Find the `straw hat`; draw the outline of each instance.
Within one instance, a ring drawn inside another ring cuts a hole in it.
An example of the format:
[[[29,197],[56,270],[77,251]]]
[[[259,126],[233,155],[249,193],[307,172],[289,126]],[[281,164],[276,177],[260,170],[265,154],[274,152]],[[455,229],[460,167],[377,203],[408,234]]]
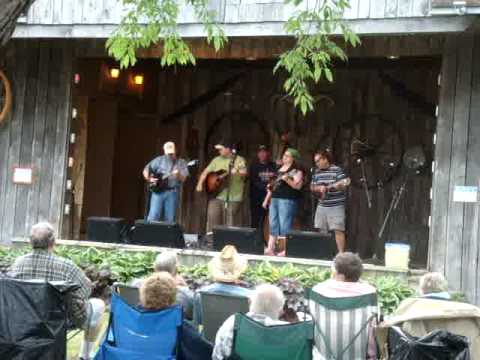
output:
[[[246,269],[248,264],[247,260],[239,255],[235,247],[231,245],[226,245],[222,250],[222,251],[213,258],[208,265],[209,271],[211,276],[215,281],[226,282],[234,282],[239,279],[241,275]]]

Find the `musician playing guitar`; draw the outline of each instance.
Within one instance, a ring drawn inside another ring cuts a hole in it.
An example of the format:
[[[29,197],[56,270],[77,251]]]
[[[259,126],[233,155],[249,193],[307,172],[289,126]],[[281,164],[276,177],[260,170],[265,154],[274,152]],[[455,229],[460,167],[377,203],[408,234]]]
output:
[[[218,151],[219,155],[213,159],[200,176],[196,188],[197,192],[203,192],[207,178],[208,176],[215,175],[220,187],[213,196],[209,199],[207,211],[207,234],[212,232],[213,228],[220,225],[237,226],[242,225],[241,212],[241,206],[243,199],[246,178],[248,173],[245,159],[237,154],[231,142],[223,140],[215,144],[215,149]]]
[[[265,251],[265,255],[275,255],[275,245],[278,239],[283,240],[291,229],[298,207],[298,203],[301,197],[301,189],[303,185],[304,175],[298,163],[300,156],[299,152],[293,148],[288,148],[283,154],[281,167],[278,170],[278,175],[276,180],[267,188],[268,192],[263,204],[264,208],[269,208],[269,221],[270,231],[268,245]],[[276,255],[285,256],[285,251],[281,251]]]
[[[150,204],[147,217],[147,221],[159,221],[163,220],[167,222],[174,222],[176,218],[176,213],[180,187],[187,177],[189,173],[186,161],[182,159],[177,159],[176,152],[176,148],[173,142],[170,141],[165,143],[163,147],[165,155],[156,157],[147,164],[143,171],[143,176],[149,185],[150,193]]]
[[[344,252],[346,243],[345,236],[345,213],[346,189],[350,184],[350,180],[342,168],[333,163],[333,156],[330,150],[324,150],[314,153],[315,168],[313,172],[310,189],[315,194],[318,199],[318,203],[315,215],[314,226],[321,231],[334,231],[338,252]]]

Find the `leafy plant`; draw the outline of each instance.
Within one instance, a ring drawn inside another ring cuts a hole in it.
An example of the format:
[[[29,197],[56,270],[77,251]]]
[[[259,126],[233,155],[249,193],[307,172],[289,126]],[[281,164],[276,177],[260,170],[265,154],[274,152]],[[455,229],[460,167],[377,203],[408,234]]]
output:
[[[128,282],[134,279],[144,277],[153,271],[153,264],[156,254],[155,252],[131,252],[123,250],[102,250],[92,247],[88,249],[63,246],[58,246],[54,249],[57,255],[70,259],[84,270],[87,275],[94,283],[94,295],[104,297],[109,297],[109,285],[115,281]],[[263,283],[270,283],[275,284],[281,288],[286,296],[289,308],[297,311],[302,309],[304,289],[313,287],[317,283],[324,281],[330,277],[330,271],[314,267],[304,269],[291,264],[277,266],[269,262],[264,262],[248,267],[242,278],[245,286],[250,287]],[[393,312],[402,300],[413,295],[414,291],[402,280],[392,276],[368,279],[377,289],[382,312],[387,315]],[[179,271],[191,289],[195,290],[212,282],[210,278],[207,265],[199,264],[191,267],[180,266]],[[15,258],[30,251],[28,247],[18,248],[0,248],[0,272],[5,271]]]
[[[395,277],[391,276],[387,276],[383,277],[378,277],[371,280],[372,284],[376,287],[379,301],[381,308],[382,314],[388,315],[395,311],[401,301],[405,299],[414,295],[414,290],[411,288],[404,282]]]
[[[296,10],[284,25],[285,32],[297,40],[293,48],[281,54],[273,72],[284,69],[289,75],[284,83],[284,91],[294,99],[294,104],[305,114],[314,108],[315,99],[310,92],[311,83],[317,83],[323,78],[330,82],[333,81],[332,63],[335,58],[346,62],[347,56],[343,49],[332,39],[332,34],[339,31],[346,45],[354,47],[360,44],[360,39],[342,18],[345,11],[350,7],[349,0],[317,0],[312,9],[307,5],[305,10]],[[195,65],[195,58],[189,46],[181,37],[178,30],[178,18],[181,2],[177,0],[122,0],[123,5],[127,8],[126,14],[106,44],[109,54],[119,61],[122,69],[136,64],[136,51],[141,48],[147,48],[160,42],[164,43],[160,62],[162,66],[182,65]],[[228,40],[222,28],[216,21],[217,13],[209,8],[209,0],[185,0],[186,5],[191,6],[198,21],[203,24],[207,43],[212,45],[216,51],[220,50]],[[299,9],[305,0],[284,0],[285,4]]]

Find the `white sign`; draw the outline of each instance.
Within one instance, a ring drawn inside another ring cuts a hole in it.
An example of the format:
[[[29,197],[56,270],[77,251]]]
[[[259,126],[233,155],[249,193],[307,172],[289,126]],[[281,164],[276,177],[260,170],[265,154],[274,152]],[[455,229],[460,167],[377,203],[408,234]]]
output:
[[[16,184],[32,184],[32,168],[24,168],[16,167],[14,168],[13,177],[13,182]]]
[[[453,201],[456,202],[477,202],[478,192],[478,187],[474,186],[455,186],[453,197]]]

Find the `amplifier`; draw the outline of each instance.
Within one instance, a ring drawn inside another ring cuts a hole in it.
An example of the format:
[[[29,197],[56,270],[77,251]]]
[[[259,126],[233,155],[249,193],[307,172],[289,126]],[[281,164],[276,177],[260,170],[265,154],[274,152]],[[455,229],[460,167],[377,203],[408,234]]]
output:
[[[258,229],[245,227],[221,226],[213,227],[213,239],[214,249],[217,251],[221,251],[225,245],[234,245],[239,253],[263,254],[264,248],[263,234]]]
[[[128,227],[127,221],[123,218],[97,217],[88,217],[87,220],[87,239],[91,241],[95,241],[109,243],[119,243],[124,242],[124,236]]]
[[[153,221],[137,220],[134,227],[131,238],[131,244],[165,247],[176,248],[185,248],[184,232],[182,228],[179,224],[175,223],[159,222]]]
[[[287,234],[286,251],[286,256],[290,257],[303,258],[319,259],[332,260],[337,252],[337,248],[334,233],[332,232],[325,234],[317,232],[293,230]]]

